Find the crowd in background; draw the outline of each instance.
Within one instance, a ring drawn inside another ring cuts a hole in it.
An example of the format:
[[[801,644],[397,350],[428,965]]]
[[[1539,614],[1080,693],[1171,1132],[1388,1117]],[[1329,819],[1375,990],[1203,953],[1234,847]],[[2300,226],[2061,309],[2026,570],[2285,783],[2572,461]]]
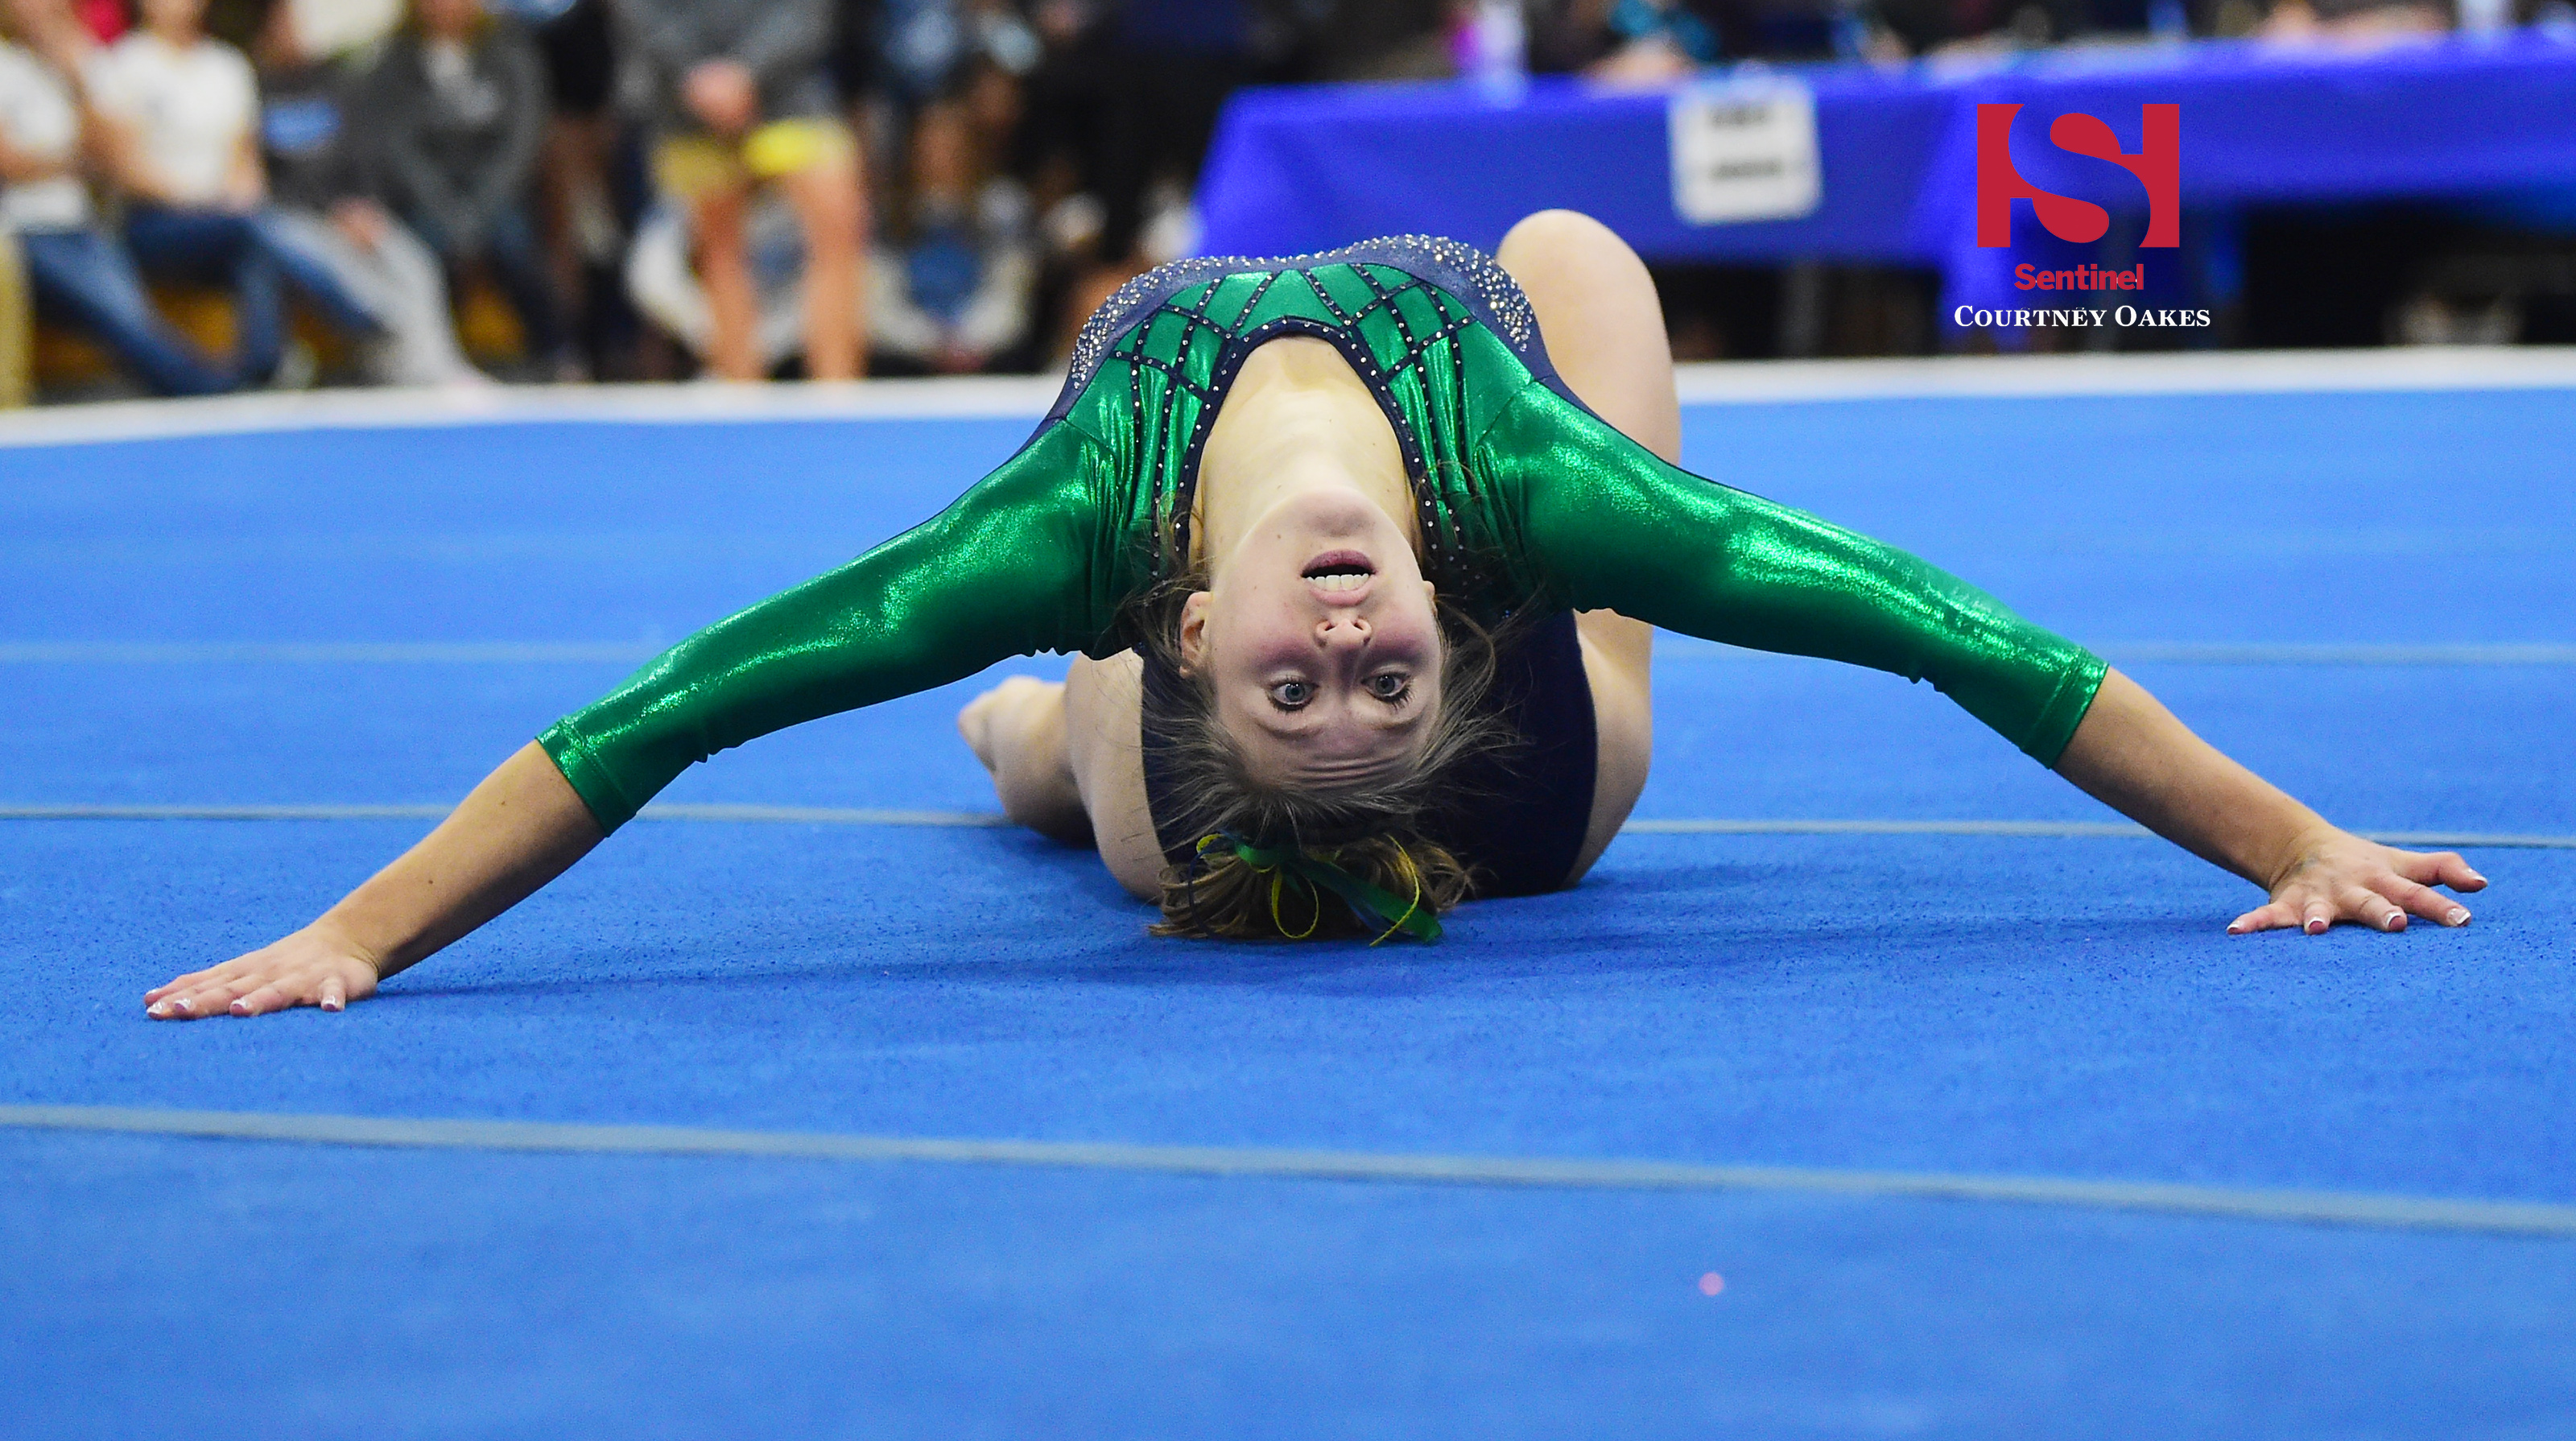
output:
[[[0,363],[30,312],[112,356],[126,383],[166,395],[333,381],[466,386],[515,381],[1038,370],[1060,362],[1083,315],[1130,275],[1192,248],[1191,188],[1225,95],[1245,83],[1436,77],[1499,65],[1649,84],[1728,59],[1904,56],[2148,32],[2321,33],[2449,27],[2457,18],[2436,0],[1757,0],[0,0]],[[174,316],[173,293],[219,295],[221,305]]]

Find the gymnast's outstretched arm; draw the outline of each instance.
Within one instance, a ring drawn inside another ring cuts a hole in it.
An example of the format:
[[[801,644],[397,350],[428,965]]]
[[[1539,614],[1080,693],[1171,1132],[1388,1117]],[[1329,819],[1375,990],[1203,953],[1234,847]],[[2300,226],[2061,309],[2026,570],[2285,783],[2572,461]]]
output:
[[[2313,934],[2346,920],[2388,931],[2404,930],[2410,914],[2455,927],[2470,921],[2468,908],[2430,888],[2438,884],[2466,893],[2483,889],[2486,881],[2457,854],[2405,852],[2348,834],[2198,737],[2137,683],[2112,669],[2055,766],[2059,773],[2085,791],[2187,850],[2264,888],[2271,900],[2233,920],[2230,934],[2293,926]]]
[[[833,571],[721,621],[673,647],[600,701],[560,721],[498,768],[430,835],[308,926],[269,946],[147,992],[148,1013],[162,1019],[258,1014],[307,1003],[335,1010],[525,899],[587,853],[689,765],[761,734],[955,680],[1013,654],[1088,647],[1102,640],[1116,607],[1109,571],[1116,543],[1102,525],[1095,452],[1076,430],[1054,425],[937,517]]]
[[[1488,470],[1501,480],[1500,524],[1518,526],[1532,590],[1580,609],[1605,607],[1686,633],[1746,647],[1832,658],[1928,681],[2027,753],[2148,828],[2269,891],[2270,902],[2237,918],[2231,932],[2296,926],[2314,934],[2341,920],[2397,931],[2410,913],[2453,926],[2469,920],[2467,909],[2429,886],[2475,891],[2485,882],[2457,856],[2406,853],[2347,834],[2199,739],[2143,690],[2086,650],[2021,618],[1992,597],[1913,556],[1786,506],[1695,477],[1649,453],[1553,391],[1534,383],[1499,415],[1482,442]]]
[[[247,1016],[308,1004],[334,1011],[373,992],[379,980],[422,960],[533,894],[599,844],[605,833],[543,748],[531,742],[485,779],[432,833],[304,928],[266,946],[209,969],[179,977],[145,995],[149,1015],[163,1019],[191,1019],[228,1013]]]

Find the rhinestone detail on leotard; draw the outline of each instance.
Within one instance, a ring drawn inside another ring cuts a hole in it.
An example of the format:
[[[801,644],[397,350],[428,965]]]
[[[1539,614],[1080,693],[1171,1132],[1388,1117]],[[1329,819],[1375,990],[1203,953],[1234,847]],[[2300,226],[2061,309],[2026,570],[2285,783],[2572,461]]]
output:
[[[1079,332],[1070,358],[1067,394],[1083,390],[1116,342],[1149,316],[1160,302],[1202,283],[1234,274],[1297,271],[1358,259],[1412,271],[1438,283],[1455,278],[1457,286],[1443,285],[1478,308],[1484,321],[1502,334],[1515,350],[1526,350],[1538,334],[1530,304],[1515,280],[1486,254],[1461,242],[1443,237],[1413,234],[1388,237],[1335,251],[1284,257],[1225,256],[1188,258],[1166,263],[1126,282],[1095,311]]]
[[[1339,346],[1386,411],[1404,450],[1418,515],[1425,574],[1446,588],[1472,580],[1474,548],[1432,474],[1441,462],[1457,462],[1456,436],[1423,434],[1407,421],[1395,387],[1418,383],[1426,353],[1454,345],[1460,329],[1481,324],[1537,369],[1547,369],[1530,305],[1515,281],[1485,254],[1463,243],[1435,236],[1411,235],[1380,239],[1329,252],[1287,257],[1217,256],[1172,261],[1126,283],[1098,308],[1077,337],[1066,385],[1050,418],[1066,413],[1114,357],[1130,362],[1125,388],[1138,436],[1157,434],[1174,421],[1171,404],[1184,393],[1195,400],[1185,431],[1185,461],[1167,468],[1161,446],[1142,447],[1140,479],[1155,518],[1155,570],[1162,575],[1187,551],[1199,451],[1213,425],[1235,366],[1251,347],[1286,330],[1321,335]],[[1229,322],[1208,313],[1220,283],[1232,277],[1262,276],[1252,300],[1290,274],[1306,280],[1330,323],[1284,319],[1244,326],[1250,302]],[[1176,355],[1161,359],[1131,341],[1163,314],[1179,318]],[[1175,362],[1197,333],[1216,336],[1223,358],[1203,376]],[[1372,315],[1401,335],[1400,353],[1390,357],[1357,340],[1360,325]],[[1414,289],[1446,296],[1429,324],[1411,322],[1397,300]],[[1356,277],[1369,293],[1349,309],[1337,302],[1326,278],[1336,273]],[[1159,401],[1140,388],[1146,367],[1165,377]],[[1447,465],[1452,484],[1469,483],[1462,470]],[[1406,278],[1390,284],[1388,271]]]

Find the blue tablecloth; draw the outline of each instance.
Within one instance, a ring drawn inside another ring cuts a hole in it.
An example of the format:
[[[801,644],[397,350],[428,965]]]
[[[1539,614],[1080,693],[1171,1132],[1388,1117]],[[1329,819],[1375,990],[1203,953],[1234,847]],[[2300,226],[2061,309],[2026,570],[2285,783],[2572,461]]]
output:
[[[2097,115],[2135,152],[2143,103],[2181,105],[2181,186],[2186,207],[2480,194],[2576,184],[2576,41],[2526,31],[2501,37],[2440,39],[2359,56],[2231,42],[2125,50],[2041,52],[1977,73],[1836,66],[1794,72],[1814,91],[1822,190],[1819,208],[1799,219],[1695,226],[1674,213],[1664,94],[1606,93],[1572,80],[1541,80],[1508,101],[1463,84],[1272,89],[1239,94],[1225,112],[1200,187],[1205,253],[1288,254],[1406,230],[1439,233],[1489,247],[1523,214],[1558,205],[1597,215],[1652,260],[1771,262],[1805,258],[1928,266],[1944,273],[1947,304],[2030,300],[2009,285],[2020,250],[1980,250],[1973,243],[1976,105],[2023,102],[2013,133],[2016,163],[2031,182],[2126,213],[2143,213],[2144,193],[2127,171],[2058,150],[2046,140],[2050,121],[2068,110]],[[2026,248],[2039,225],[2017,205],[2016,242]]]

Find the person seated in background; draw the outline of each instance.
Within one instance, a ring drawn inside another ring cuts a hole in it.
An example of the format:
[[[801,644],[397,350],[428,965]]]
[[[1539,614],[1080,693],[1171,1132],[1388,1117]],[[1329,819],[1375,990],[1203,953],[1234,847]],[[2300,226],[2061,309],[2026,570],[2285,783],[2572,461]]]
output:
[[[614,276],[627,248],[632,217],[623,208],[619,158],[624,148],[616,102],[616,55],[608,0],[491,0],[495,9],[515,16],[529,30],[544,61],[549,114],[536,185],[537,215],[560,309],[585,373],[594,379],[636,377],[631,317],[620,301]]]
[[[914,118],[902,242],[880,247],[872,264],[871,336],[879,351],[923,370],[950,373],[979,372],[1021,344],[1029,332],[1037,263],[1029,232],[1029,204],[1024,189],[1004,176],[978,180],[984,171],[965,105],[955,99],[926,105]]]
[[[489,17],[478,0],[414,0],[411,25],[392,41],[361,92],[354,121],[370,140],[378,192],[443,260],[453,285],[479,267],[495,280],[519,318],[531,370],[549,380],[579,379],[545,251],[529,212],[528,197],[546,134],[549,110],[541,61],[533,42],[516,25]]]
[[[666,202],[647,212],[637,227],[623,266],[627,295],[637,312],[703,362],[711,353],[715,331],[708,295],[693,259],[700,249],[691,231],[691,212]],[[800,355],[808,325],[803,285],[807,269],[802,227],[792,209],[776,194],[755,194],[744,222],[743,253],[755,303],[754,353],[759,372],[767,374]]]
[[[747,223],[756,188],[772,182],[793,207],[804,233],[805,365],[812,379],[848,379],[864,372],[861,323],[864,217],[854,145],[822,66],[833,36],[830,0],[629,0],[619,8],[626,27],[629,93],[653,134],[654,175],[663,192],[687,209],[711,323],[708,358],[717,374],[735,380],[763,379],[758,300],[749,252]]]
[[[338,0],[273,0],[254,49],[263,99],[261,134],[275,218],[300,247],[326,262],[343,286],[383,323],[386,335],[362,350],[368,377],[378,383],[417,386],[489,384],[459,348],[440,260],[374,196],[351,94],[401,11],[392,9],[372,25],[353,24],[352,8]]]
[[[1719,61],[1726,53],[1746,53],[1744,44],[1726,45],[1730,30],[1740,29],[1740,5],[1721,0],[1567,0],[1532,28],[1531,65],[1541,71],[1578,71],[1608,84],[1649,86],[1669,83]]]
[[[0,4],[0,229],[15,232],[34,309],[97,340],[135,377],[162,395],[207,394],[230,388],[217,367],[175,332],[153,307],[126,251],[98,226],[80,171],[83,125],[74,80],[90,44],[64,0],[7,0]]]
[[[32,319],[22,254],[16,233],[0,224],[0,411],[26,406],[32,393]]]
[[[1040,227],[1049,251],[1044,289],[1053,296],[1052,363],[1061,364],[1086,318],[1117,289],[1150,266],[1192,253],[1199,223],[1190,199],[1221,109],[1233,89],[1261,75],[1278,28],[1260,0],[1038,0],[1028,19],[1042,50],[1025,83],[1028,111],[1020,166],[1042,198]],[[1330,24],[1330,6],[1308,24]]]
[[[125,237],[144,271],[228,282],[235,312],[235,366],[243,383],[265,383],[273,378],[286,351],[284,285],[290,283],[336,327],[363,340],[383,333],[377,318],[342,285],[330,266],[298,243],[267,204],[266,179],[257,141],[258,95],[252,68],[240,52],[207,36],[202,29],[205,0],[142,0],[143,26],[90,59],[87,82],[110,176],[129,199]]]
[[[2446,32],[2452,28],[2452,11],[2448,5],[2427,0],[2280,0],[2268,12],[2259,29],[2260,38],[2273,43],[2368,47],[2408,37]]]
[[[1470,45],[1484,6],[1477,0],[1307,0],[1301,8],[1310,18],[1304,27],[1298,73],[1326,81],[1361,81],[1439,79],[1454,76],[1473,55],[1461,52],[1462,43]],[[1521,44],[1526,45],[1530,5],[1520,0],[1504,0],[1505,8],[1519,12]]]

